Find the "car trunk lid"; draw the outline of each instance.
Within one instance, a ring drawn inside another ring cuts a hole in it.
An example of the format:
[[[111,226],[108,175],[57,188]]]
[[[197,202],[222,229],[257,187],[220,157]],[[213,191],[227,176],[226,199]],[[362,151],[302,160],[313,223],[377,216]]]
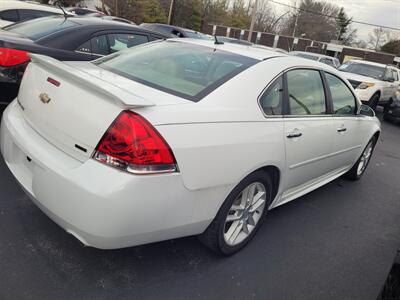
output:
[[[42,55],[31,55],[31,62],[28,67],[23,78],[18,97],[18,101],[23,111],[24,118],[31,126],[49,142],[71,156],[83,162],[90,158],[97,144],[109,126],[121,111],[121,110],[142,107],[154,106],[155,104],[139,95],[128,91],[118,86],[82,71],[82,70]]]

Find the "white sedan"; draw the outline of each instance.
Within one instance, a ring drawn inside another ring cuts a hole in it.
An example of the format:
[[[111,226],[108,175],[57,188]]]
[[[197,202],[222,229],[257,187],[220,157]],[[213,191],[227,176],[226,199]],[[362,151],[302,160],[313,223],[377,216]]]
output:
[[[268,210],[301,196],[342,175],[354,180],[359,179],[365,171],[380,133],[380,124],[371,109],[361,104],[347,80],[336,70],[324,64],[258,48],[186,39],[178,39],[151,43],[90,62],[63,63],[45,56],[31,55],[32,61],[26,70],[18,97],[4,112],[1,127],[1,151],[8,167],[31,199],[52,219],[85,245],[106,249],[126,247],[179,237],[201,234],[201,240],[216,252],[227,255],[238,251],[254,236]]]

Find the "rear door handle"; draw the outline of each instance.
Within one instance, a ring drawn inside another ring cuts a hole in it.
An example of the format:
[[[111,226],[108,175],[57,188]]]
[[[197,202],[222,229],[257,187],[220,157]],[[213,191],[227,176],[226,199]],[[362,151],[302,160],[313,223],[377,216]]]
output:
[[[289,133],[287,134],[287,138],[292,138],[301,137],[302,135],[302,133],[298,132],[291,132],[293,133]]]
[[[338,127],[337,132],[341,133],[339,132],[343,132],[347,131],[347,128],[343,127],[339,128]]]

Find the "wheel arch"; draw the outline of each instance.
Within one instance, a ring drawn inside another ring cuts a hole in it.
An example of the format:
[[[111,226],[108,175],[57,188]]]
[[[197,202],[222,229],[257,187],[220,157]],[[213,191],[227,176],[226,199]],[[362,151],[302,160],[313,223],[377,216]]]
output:
[[[269,174],[271,177],[272,182],[273,186],[272,197],[271,197],[272,202],[271,203],[273,202],[275,198],[278,193],[280,187],[281,179],[281,172],[279,168],[277,166],[273,165],[269,165],[262,167],[252,172],[261,171],[263,171]]]

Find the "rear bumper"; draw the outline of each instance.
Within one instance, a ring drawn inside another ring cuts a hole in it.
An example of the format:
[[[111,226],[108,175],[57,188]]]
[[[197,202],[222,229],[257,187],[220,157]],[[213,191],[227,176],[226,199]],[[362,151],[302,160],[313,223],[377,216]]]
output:
[[[69,156],[49,143],[25,122],[19,105],[14,100],[4,112],[1,127],[1,151],[8,167],[29,196],[39,208],[58,224],[86,245],[104,249],[120,248],[200,233],[205,230],[211,220],[198,220],[194,215],[195,200],[201,199],[203,193],[210,197],[210,191],[190,191],[185,188],[180,173],[159,175],[137,176],[119,171],[90,159],[83,163]]]

